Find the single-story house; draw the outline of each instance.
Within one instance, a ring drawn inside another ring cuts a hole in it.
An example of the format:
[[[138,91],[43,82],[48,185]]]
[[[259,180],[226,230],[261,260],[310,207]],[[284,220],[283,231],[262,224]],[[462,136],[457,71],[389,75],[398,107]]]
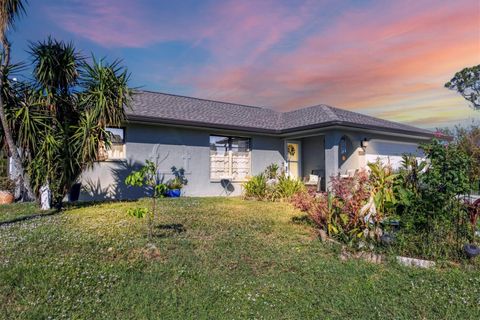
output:
[[[108,157],[83,174],[81,200],[113,198],[118,199],[141,197],[142,191],[126,187],[124,180],[129,173],[144,164],[146,159],[157,162],[166,181],[172,177],[172,167],[183,170],[188,183],[183,190],[185,196],[216,196],[224,194],[225,181],[231,182],[230,190],[235,196],[241,193],[243,183],[251,176],[263,172],[268,165],[275,163],[285,170],[291,177],[308,180],[311,174],[320,176],[323,188],[327,187],[331,176],[351,174],[379,158],[397,168],[404,153],[416,154],[419,143],[428,141],[434,135],[430,131],[325,105],[318,105],[287,112],[280,112],[267,108],[230,103],[148,91],[139,91],[134,95],[132,109],[127,111],[128,121],[120,128],[109,128],[115,138],[111,149],[106,151]]]

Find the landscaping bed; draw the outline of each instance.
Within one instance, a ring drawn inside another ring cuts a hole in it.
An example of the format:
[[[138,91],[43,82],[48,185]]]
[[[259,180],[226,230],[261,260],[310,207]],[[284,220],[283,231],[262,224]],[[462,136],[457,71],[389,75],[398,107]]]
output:
[[[480,272],[477,265],[427,269],[402,267],[388,260],[381,264],[372,264],[359,259],[340,260],[338,247],[318,241],[314,228],[301,212],[284,203],[245,201],[235,198],[182,198],[158,200],[159,214],[151,246],[147,246],[145,221],[126,215],[127,208],[148,206],[147,200],[88,205],[70,208],[61,214],[0,226],[0,318],[8,319],[69,318],[95,319],[124,318],[192,319],[299,319],[332,318],[477,319],[480,312]]]

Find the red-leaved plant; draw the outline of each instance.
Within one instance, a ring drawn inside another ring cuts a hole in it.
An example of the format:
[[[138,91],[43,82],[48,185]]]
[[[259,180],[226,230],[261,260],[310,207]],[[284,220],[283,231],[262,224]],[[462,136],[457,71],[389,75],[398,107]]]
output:
[[[348,228],[357,226],[363,222],[363,217],[360,216],[361,210],[371,196],[369,181],[369,177],[366,171],[362,170],[352,177],[345,178],[341,177],[332,177],[331,181],[332,187],[332,192],[335,197],[334,207],[340,210],[340,214],[344,214],[348,215],[348,221],[343,225]]]
[[[293,205],[297,208],[307,213],[310,218],[318,228],[326,231],[329,235],[339,237],[347,241],[363,236],[365,231],[368,230],[368,222],[365,220],[363,208],[371,196],[368,173],[363,170],[354,176],[346,178],[340,177],[333,177],[331,180],[331,193],[314,193],[302,192],[295,195],[291,200]]]

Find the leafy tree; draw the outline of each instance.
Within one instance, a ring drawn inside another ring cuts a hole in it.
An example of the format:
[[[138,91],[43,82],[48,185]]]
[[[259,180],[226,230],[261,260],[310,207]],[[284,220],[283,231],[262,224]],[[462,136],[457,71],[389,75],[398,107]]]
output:
[[[11,157],[15,169],[16,197],[32,198],[34,196],[30,184],[30,180],[23,167],[20,154],[15,143],[12,128],[7,118],[7,114],[6,105],[12,97],[10,89],[13,87],[9,80],[9,75],[12,69],[10,62],[11,54],[10,43],[7,37],[7,31],[13,27],[15,20],[25,13],[25,8],[22,0],[0,0],[0,40],[1,44],[0,59],[0,117],[1,129],[0,133],[8,149],[8,153]],[[26,195],[22,192],[21,187],[25,187]]]
[[[453,137],[453,142],[472,160],[472,164],[469,175],[471,182],[477,190],[480,190],[479,183],[480,185],[480,127],[478,123],[473,122],[468,126],[456,126],[452,129],[449,128],[441,129],[442,132],[448,135]]]
[[[461,252],[461,246],[470,240],[471,232],[466,209],[461,196],[468,193],[471,187],[469,176],[472,161],[456,143],[442,143],[435,139],[432,142],[421,146],[427,160],[418,165],[414,160],[404,159],[404,167],[400,174],[401,181],[408,192],[410,200],[404,202],[399,213],[403,227],[399,237],[400,252],[427,258],[448,258],[459,259]]]
[[[445,85],[446,88],[457,91],[468,101],[469,101],[475,110],[480,110],[480,65],[476,65],[478,66],[468,67],[456,73],[454,77],[448,82]]]
[[[125,179],[125,183],[130,186],[141,187],[145,187],[149,189],[149,192],[152,199],[152,206],[151,210],[144,208],[130,208],[127,213],[132,216],[139,218],[147,217],[147,226],[149,239],[152,239],[153,229],[153,223],[157,218],[156,199],[164,196],[164,195],[167,190],[167,186],[163,183],[159,172],[157,163],[146,159],[146,163],[139,171],[134,171]]]

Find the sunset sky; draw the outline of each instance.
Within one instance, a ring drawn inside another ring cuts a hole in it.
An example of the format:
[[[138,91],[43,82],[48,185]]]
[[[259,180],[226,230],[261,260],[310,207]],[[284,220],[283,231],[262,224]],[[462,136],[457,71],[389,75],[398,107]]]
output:
[[[283,111],[323,103],[392,120],[429,128],[468,122],[480,118],[480,111],[475,111],[457,94],[444,88],[443,84],[462,68],[480,64],[480,0],[430,1],[266,1],[196,1],[62,0],[30,0],[27,9],[29,14],[20,20],[10,37],[13,42],[16,60],[27,59],[28,42],[44,39],[48,36],[74,42],[84,55],[94,52],[98,57],[121,58],[132,73],[132,85],[151,90],[268,107]]]

